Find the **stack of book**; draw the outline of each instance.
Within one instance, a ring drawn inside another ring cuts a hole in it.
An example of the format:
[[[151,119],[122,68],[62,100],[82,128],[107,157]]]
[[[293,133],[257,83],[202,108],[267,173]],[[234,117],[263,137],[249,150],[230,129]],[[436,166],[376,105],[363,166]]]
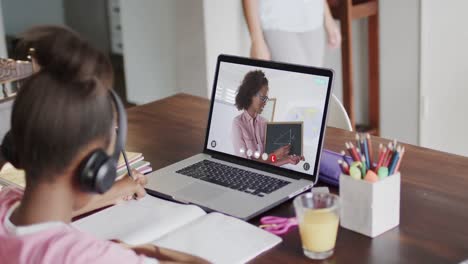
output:
[[[24,188],[26,184],[25,179],[25,174],[23,170],[19,170],[13,167],[10,163],[6,163],[0,171],[0,191],[3,186],[13,186],[21,188]]]
[[[0,191],[2,188],[2,186],[14,186],[22,188],[26,186],[25,178],[25,174],[23,170],[19,170],[13,167],[11,164],[7,163],[0,171]],[[152,168],[149,162],[144,160],[144,157],[142,153],[126,152],[127,157],[131,168],[136,170],[142,174],[146,174],[152,171]],[[122,155],[121,155],[118,163],[117,172],[117,179],[121,178],[127,174],[127,169]]]
[[[137,170],[138,172],[142,174],[146,174],[153,171],[150,163],[149,162],[144,160],[144,157],[142,153],[130,152],[126,152],[127,159],[131,169]],[[124,155],[120,155],[120,156],[117,169],[117,179],[119,179],[128,173],[123,156]]]

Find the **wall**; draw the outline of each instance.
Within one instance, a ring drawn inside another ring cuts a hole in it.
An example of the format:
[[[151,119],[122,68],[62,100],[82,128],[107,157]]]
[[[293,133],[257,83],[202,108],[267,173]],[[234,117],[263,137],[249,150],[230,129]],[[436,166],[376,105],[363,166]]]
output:
[[[248,31],[244,19],[242,11],[242,1],[222,0],[203,0],[203,8],[205,39],[206,61],[206,69],[208,88],[206,96],[210,98],[213,82],[218,54],[229,54],[241,56],[248,56],[250,47]]]
[[[5,28],[4,24],[5,22],[4,11],[3,2],[0,2],[0,57],[7,57],[7,52],[5,36]]]
[[[380,23],[380,103],[381,137],[395,138],[401,141],[414,144],[418,144],[419,124],[419,61],[420,43],[419,39],[420,25],[420,0],[385,0],[379,1]]]
[[[466,10],[468,10],[468,2],[464,0],[452,0],[449,5],[444,1],[426,0],[421,2],[421,94],[422,98],[421,119],[421,145],[440,150],[468,156],[468,143],[467,136],[468,124],[466,120],[466,104],[468,97],[468,38]]]
[[[121,15],[123,43],[125,75],[128,101],[139,104],[148,102],[169,96],[176,92],[176,62],[174,58],[175,50],[175,32],[172,27],[175,23],[175,3],[171,0],[158,1],[148,0],[141,0],[137,1],[121,1]]]
[[[64,9],[65,23],[72,28],[81,34],[87,39],[96,47],[105,52],[110,52],[110,43],[109,22],[107,8],[107,1],[85,0],[75,1],[77,0],[63,0]]]
[[[166,0],[162,1],[142,0],[140,1],[121,1],[121,18],[122,26],[124,59],[128,100],[138,104],[149,102],[169,96],[179,92],[183,92],[195,95],[206,96],[207,84],[206,79],[205,54],[203,14],[203,0],[188,1],[182,0]]]
[[[15,35],[25,30],[35,24],[64,24],[64,19],[63,0],[43,0],[39,1],[23,0],[2,0],[4,15],[4,19],[5,33],[9,35]]]
[[[207,68],[202,66],[206,64],[206,57],[204,32],[203,5],[203,0],[192,0],[190,1],[182,0],[175,1],[176,19],[175,25],[176,37],[176,86],[178,91],[190,94],[204,97],[208,88],[206,76]]]

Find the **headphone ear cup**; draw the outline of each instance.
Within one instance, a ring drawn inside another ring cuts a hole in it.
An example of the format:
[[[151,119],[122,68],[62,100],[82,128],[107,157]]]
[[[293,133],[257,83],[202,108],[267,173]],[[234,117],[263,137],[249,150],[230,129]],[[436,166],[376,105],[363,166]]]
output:
[[[104,193],[110,189],[114,183],[117,175],[117,167],[114,161],[111,157],[108,157],[107,161],[100,167],[99,168],[96,175],[95,188],[96,192],[101,194]]]
[[[2,155],[5,159],[7,161],[12,164],[15,168],[21,169],[19,162],[19,159],[13,141],[13,137],[10,130],[5,135],[2,142],[1,149]]]
[[[116,166],[113,160],[109,157],[105,151],[100,149],[91,153],[82,163],[78,171],[79,180],[80,186],[84,191],[103,194],[103,193],[110,189],[115,180],[116,176]]]

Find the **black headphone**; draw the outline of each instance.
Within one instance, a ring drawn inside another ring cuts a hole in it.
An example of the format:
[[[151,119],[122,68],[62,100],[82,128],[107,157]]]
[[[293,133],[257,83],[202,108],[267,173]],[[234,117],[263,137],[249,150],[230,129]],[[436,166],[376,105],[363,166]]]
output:
[[[117,175],[117,165],[120,153],[124,150],[125,143],[127,132],[127,121],[125,109],[118,95],[113,90],[109,90],[110,95],[117,111],[118,117],[118,127],[116,135],[116,142],[114,152],[110,157],[105,150],[101,149],[94,150],[90,155],[83,160],[78,169],[77,175],[81,189],[88,192],[103,194],[112,187]],[[21,166],[13,143],[13,139],[10,131],[8,131],[3,140],[1,147],[2,154],[5,159],[17,168],[21,168]]]

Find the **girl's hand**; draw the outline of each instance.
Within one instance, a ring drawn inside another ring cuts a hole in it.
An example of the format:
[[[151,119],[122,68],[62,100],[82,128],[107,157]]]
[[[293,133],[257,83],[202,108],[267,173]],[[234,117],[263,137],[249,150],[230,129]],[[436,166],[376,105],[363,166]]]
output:
[[[115,182],[110,190],[105,193],[101,195],[94,195],[87,205],[72,212],[74,217],[82,214],[90,212],[97,209],[116,204],[124,200],[139,199],[143,198],[146,194],[144,187],[147,182],[147,177],[143,175],[136,171],[133,171],[133,175],[135,178],[135,180],[127,176]]]
[[[146,194],[146,192],[144,188],[146,185],[148,181],[146,176],[142,174],[135,170],[132,170],[132,175],[134,179],[133,179],[129,176],[126,177],[121,181],[125,181],[124,185],[130,185],[128,191],[122,198],[122,200],[127,201],[132,199],[136,199],[137,200],[143,198]]]
[[[116,239],[111,240],[111,241],[118,244],[127,249],[133,250],[137,254],[146,256],[152,258],[158,259],[162,263],[183,263],[204,264],[208,264],[209,262],[199,257],[177,251],[159,247],[155,245],[151,244],[143,244],[135,246],[130,245]]]

